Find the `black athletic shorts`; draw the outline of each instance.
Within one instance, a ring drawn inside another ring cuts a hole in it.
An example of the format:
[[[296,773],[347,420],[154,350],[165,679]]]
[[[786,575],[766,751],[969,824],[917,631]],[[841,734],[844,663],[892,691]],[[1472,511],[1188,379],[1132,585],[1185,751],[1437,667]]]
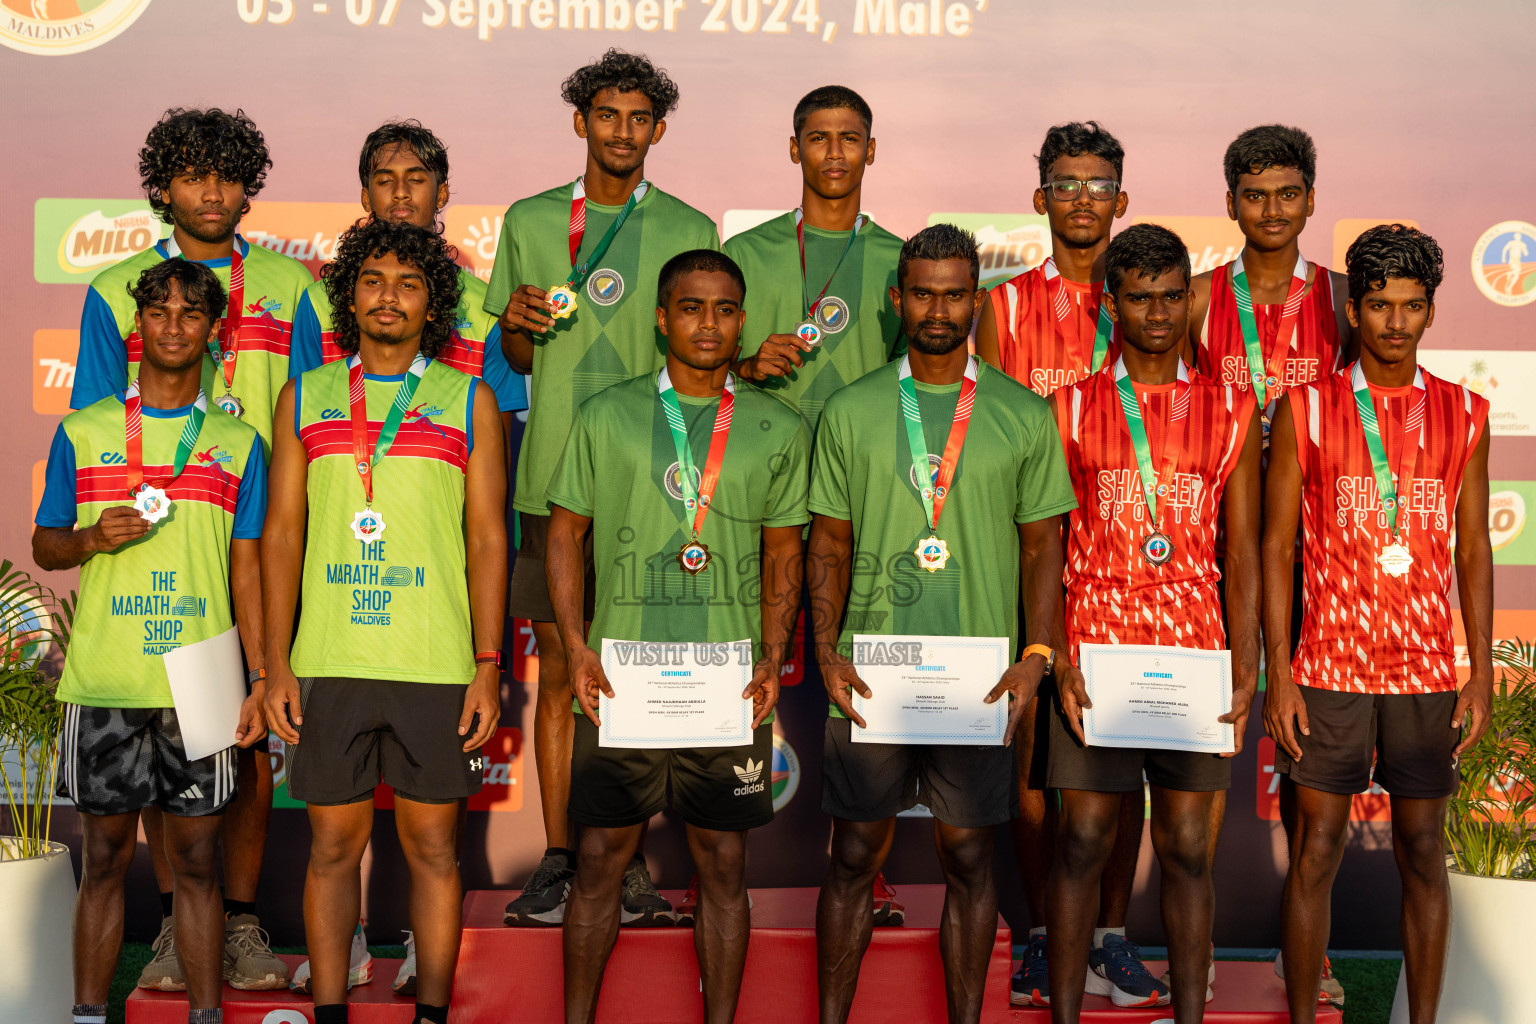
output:
[[[1451,758],[1462,732],[1450,726],[1458,695],[1455,691],[1420,694],[1373,695],[1300,686],[1307,709],[1310,735],[1296,734],[1303,757],[1295,762],[1283,748],[1276,746],[1275,770],[1289,775],[1295,784],[1334,794],[1363,793],[1371,784],[1374,761],[1374,781],[1394,797],[1433,799],[1452,795],[1459,786],[1459,770]]]
[[[1230,788],[1232,759],[1206,753],[1144,748],[1085,747],[1071,730],[1058,695],[1053,699],[1047,716],[1050,720],[1048,784],[1050,788],[1107,793],[1140,792],[1144,781],[1161,788],[1187,792],[1223,791]]]
[[[755,728],[750,746],[666,749],[656,750],[599,746],[599,729],[582,713],[575,716],[569,814],[579,824],[606,829],[636,826],[667,807],[670,787],[670,805],[690,826],[717,831],[741,831],[766,825],[773,820],[772,777],[772,725],[766,723]]]
[[[1006,822],[1016,815],[1019,803],[1014,745],[1000,746],[854,743],[852,737],[853,723],[848,719],[828,716],[825,728],[822,767],[822,810],[836,817],[855,822],[882,821],[922,803],[938,820],[957,828],[983,828]]]
[[[178,719],[173,708],[112,708],[66,703],[60,746],[58,795],[70,797],[81,812],[99,815],[130,813],[155,804],[172,814],[186,818],[219,813],[235,795],[237,775],[236,750],[233,746],[189,763],[185,758]]]
[[[555,615],[548,589],[545,565],[550,517],[519,512],[521,538],[509,586],[508,616],[536,622],[554,622]],[[585,570],[584,599],[584,617],[589,623],[594,617],[596,583],[593,556],[593,536],[589,529],[583,547]]]
[[[301,743],[287,746],[289,793],[296,800],[319,805],[344,805],[372,799],[375,787],[382,779],[401,797],[422,803],[450,803],[480,791],[483,776],[482,750],[462,751],[464,737],[457,732],[467,686],[388,680],[324,677],[299,678],[303,725],[299,728]]]

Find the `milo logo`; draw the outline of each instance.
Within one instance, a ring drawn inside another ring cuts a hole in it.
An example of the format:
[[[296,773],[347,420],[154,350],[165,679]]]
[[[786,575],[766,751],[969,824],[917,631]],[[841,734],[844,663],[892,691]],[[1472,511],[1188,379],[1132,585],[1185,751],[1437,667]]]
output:
[[[169,227],[156,216],[142,200],[94,200],[40,199],[35,204],[34,227],[34,276],[39,283],[82,283],[101,271],[150,248],[169,231]]]

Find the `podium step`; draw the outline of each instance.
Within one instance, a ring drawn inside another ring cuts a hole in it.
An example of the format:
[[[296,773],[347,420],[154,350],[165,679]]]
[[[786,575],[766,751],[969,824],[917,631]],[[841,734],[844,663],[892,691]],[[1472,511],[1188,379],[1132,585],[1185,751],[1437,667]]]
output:
[[[226,1024],[311,1024],[313,1018],[311,997],[287,989],[261,992],[238,991],[226,984],[223,993],[223,1019]],[[390,989],[402,961],[374,958],[374,976],[370,982],[349,990],[349,1024],[411,1024],[415,1000],[396,996]],[[187,1017],[186,993],[168,993],[134,989],[126,1001],[126,1024],[185,1024]],[[304,956],[280,955],[292,973],[304,960]]]
[[[1288,1024],[1289,1018],[1283,981],[1275,975],[1271,962],[1217,961],[1213,1000],[1205,1005],[1205,1024]],[[1082,1024],[1145,1024],[1171,1017],[1171,1007],[1143,1009],[1125,1009],[1114,1006],[1107,997],[1089,995],[1084,998],[1081,1016]],[[1002,1019],[1017,1024],[1050,1024],[1050,1008],[1028,1007],[1012,1007]],[[1318,1024],[1342,1024],[1343,1016],[1341,1009],[1329,1005],[1318,1007],[1317,1018]],[[1155,977],[1161,977],[1167,967],[1165,962],[1148,960],[1145,965]]]

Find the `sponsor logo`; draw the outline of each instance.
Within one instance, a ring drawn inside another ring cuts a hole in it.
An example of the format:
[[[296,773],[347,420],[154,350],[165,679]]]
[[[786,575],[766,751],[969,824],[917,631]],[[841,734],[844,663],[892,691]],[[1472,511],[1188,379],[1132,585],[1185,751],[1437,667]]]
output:
[[[103,465],[120,465],[125,464],[126,460],[123,454],[115,452],[103,452],[100,456],[100,460]]]
[[[32,395],[34,412],[43,415],[66,415],[70,412],[69,401],[75,378],[80,333],[76,330],[45,329],[35,331],[33,337],[33,354]]]
[[[1481,293],[1494,302],[1506,306],[1524,306],[1536,300],[1536,226],[1524,221],[1505,221],[1492,226],[1480,236],[1472,251],[1471,268],[1474,281]]]
[[[1418,362],[1426,370],[1443,379],[1466,387],[1489,401],[1488,425],[1493,436],[1536,436],[1536,408],[1525,398],[1536,384],[1536,352],[1508,350],[1488,350],[1480,351],[1419,349]]]
[[[59,199],[43,198],[34,203],[34,278],[40,283],[84,283],[100,271],[149,248],[170,233],[170,226],[159,219],[142,199]],[[7,16],[0,6],[0,20]]]
[[[279,1009],[271,1011],[261,1019],[260,1024],[310,1024],[309,1018],[296,1010],[286,1009]]]
[[[181,616],[204,617],[206,601],[193,596],[187,595],[178,598],[174,604],[171,612],[172,616]]]
[[[513,678],[522,683],[532,685],[538,682],[539,657],[536,639],[530,621],[518,618],[513,620],[516,641],[512,647],[512,670]]]
[[[493,267],[503,223],[504,207],[488,205],[464,205],[454,204],[443,213],[444,237],[458,249],[458,263],[482,281],[488,281]]]
[[[319,417],[323,420],[334,420],[343,418],[346,414],[339,408],[324,409]]]
[[[673,461],[664,474],[664,484],[668,494],[678,501],[685,501],[682,485],[682,477],[678,462]],[[696,493],[701,483],[701,473],[696,465],[692,470],[693,487]]]
[[[350,203],[255,201],[240,222],[240,234],[249,242],[297,260],[313,275],[318,276],[321,265],[333,258],[339,234],[362,218],[360,207]]]
[[[1362,233],[1370,228],[1384,224],[1399,223],[1415,228],[1421,227],[1415,219],[1403,217],[1391,217],[1389,218],[1348,218],[1337,221],[1334,226],[1333,235],[1333,250],[1331,267],[1342,273],[1346,265],[1346,256],[1348,248]]]
[[[753,759],[749,756],[745,766],[733,766],[735,776],[744,784],[732,790],[732,795],[741,796],[764,792],[766,784],[762,779],[764,767],[764,763]]]
[[[208,465],[231,464],[233,460],[232,454],[217,444],[202,452],[194,453],[194,459],[201,464]]]
[[[381,577],[382,585],[393,587],[408,586],[412,585],[413,575],[411,569],[406,566],[392,565],[385,570]]]
[[[1190,256],[1192,271],[1196,275],[1210,271],[1236,258],[1242,250],[1245,240],[1236,222],[1225,216],[1135,216],[1132,223],[1155,223],[1173,230],[1185,244]]]
[[[0,0],[0,44],[27,53],[52,56],[84,52],[111,40],[131,26],[151,0]]]
[[[1047,217],[1031,213],[1010,213],[988,214],[966,213],[930,213],[927,224],[950,223],[973,232],[977,239],[979,250],[981,286],[990,287],[1040,265],[1051,252],[1051,240]]]
[[[476,757],[469,760],[469,768],[473,771],[483,771],[484,759],[480,757]]]
[[[770,781],[774,812],[779,812],[787,805],[797,792],[800,781],[801,771],[798,757],[789,742],[780,735],[774,734],[772,743]]]
[[[1489,531],[1495,564],[1508,565],[1536,565],[1536,534],[1527,534],[1525,530],[1528,508],[1536,499],[1536,481],[1490,481]]]

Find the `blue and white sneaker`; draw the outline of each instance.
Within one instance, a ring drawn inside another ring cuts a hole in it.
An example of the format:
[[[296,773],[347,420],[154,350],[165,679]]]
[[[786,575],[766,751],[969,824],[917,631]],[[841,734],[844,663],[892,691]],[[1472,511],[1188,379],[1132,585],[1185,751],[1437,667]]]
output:
[[[1010,1004],[1015,1005],[1030,1005],[1044,1007],[1050,1006],[1050,997],[1046,935],[1031,935],[1019,970],[1011,980]]]
[[[1171,1003],[1171,994],[1168,987],[1151,975],[1142,962],[1137,946],[1122,935],[1111,934],[1104,937],[1103,946],[1090,951],[1087,993],[1109,997],[1114,1005],[1124,1008],[1162,1006]]]

